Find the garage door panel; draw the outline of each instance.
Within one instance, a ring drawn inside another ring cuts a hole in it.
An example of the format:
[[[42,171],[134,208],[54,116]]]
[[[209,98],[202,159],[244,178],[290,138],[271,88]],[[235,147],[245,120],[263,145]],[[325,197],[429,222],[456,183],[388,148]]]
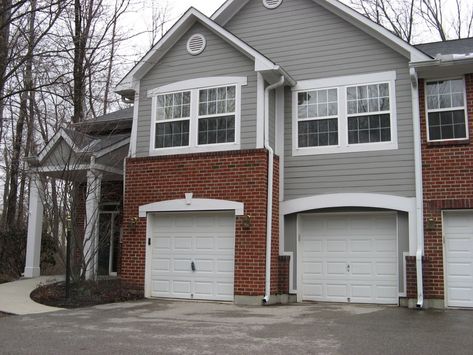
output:
[[[444,227],[445,249],[445,265],[447,305],[451,307],[473,307],[473,211],[449,211],[444,213],[444,217],[443,221]]]
[[[221,236],[221,237],[216,239],[216,249],[219,251],[229,251],[233,252],[234,248],[234,239],[233,237],[225,236]]]
[[[348,285],[343,283],[327,283],[325,287],[326,291],[326,295],[328,298],[335,299],[340,299],[345,302],[348,297],[349,297],[348,292]]]
[[[351,261],[350,266],[351,275],[355,277],[358,276],[372,276],[373,274],[373,267],[371,262],[352,262]]]
[[[458,279],[459,278],[465,277],[470,278],[468,277],[473,277],[473,267],[471,262],[450,262],[449,265],[449,279],[450,281],[454,281]]]
[[[200,251],[201,249],[202,251],[209,250],[214,250],[215,248],[215,239],[212,237],[200,237],[195,240],[196,246],[195,244],[196,249]]]
[[[302,298],[307,300],[394,304],[398,303],[398,272],[397,249],[397,224],[395,214],[363,214],[308,215],[302,215],[300,221],[300,243],[302,262],[301,266]],[[320,229],[312,229],[316,226]]]
[[[346,240],[328,240],[327,243],[326,251],[329,253],[346,253],[348,249],[348,244]]]
[[[234,215],[230,213],[215,213],[186,213],[166,214],[150,216],[150,221],[152,240],[151,275],[151,295],[155,297],[166,297],[220,300],[233,300],[234,258]],[[195,266],[195,271],[190,267],[193,261]]]
[[[161,272],[159,271],[167,272],[171,271],[171,260],[168,258],[159,258],[161,259],[156,259],[152,260],[151,268],[153,272],[154,271]]]

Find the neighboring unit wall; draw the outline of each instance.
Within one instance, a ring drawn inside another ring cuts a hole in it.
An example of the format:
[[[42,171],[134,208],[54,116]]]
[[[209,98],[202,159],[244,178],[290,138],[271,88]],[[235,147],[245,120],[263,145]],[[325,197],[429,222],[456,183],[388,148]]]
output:
[[[242,217],[236,217],[235,258],[235,282],[234,291],[236,296],[263,296],[265,291],[266,216],[267,206],[267,170],[268,156],[266,150],[254,150],[238,151],[127,159],[124,214],[124,230],[122,246],[122,261],[120,275],[124,281],[140,289],[144,288],[145,262],[146,218],[140,218],[136,224],[131,223],[138,215],[139,206],[155,202],[185,198],[184,193],[193,193],[194,198],[218,199],[244,202],[244,214],[250,217],[251,225],[248,229],[242,223]],[[279,187],[278,176],[278,160],[276,157],[274,173],[272,255],[271,294],[279,293],[278,286],[280,282],[278,257],[279,253],[278,194]],[[287,268],[287,261],[281,260],[282,269]]]
[[[473,74],[467,74],[466,81],[469,140],[462,142],[427,142],[425,106],[424,81],[419,80],[419,97],[421,116],[423,174],[425,248],[424,267],[424,290],[425,298],[444,299],[444,276],[442,230],[442,210],[457,209],[473,209],[473,146],[470,141],[473,136]],[[411,274],[410,284],[415,285],[415,259],[410,259],[410,268],[414,270]],[[411,298],[415,297],[415,286],[410,293]]]
[[[150,72],[145,75],[140,84],[140,94],[137,145],[137,157],[149,156],[150,141],[151,99],[147,97],[147,91],[165,85],[184,80],[215,76],[247,76],[248,84],[242,87],[241,110],[241,145],[242,149],[256,148],[256,74],[254,70],[254,62],[239,52],[200,24],[196,24],[183,36]],[[193,56],[188,53],[186,47],[188,38],[195,33],[203,34],[207,41],[206,49],[199,55]]]
[[[262,5],[262,1],[250,1],[225,27],[242,39],[283,67],[298,81],[396,70],[397,77],[396,85],[397,107],[397,125],[399,149],[382,151],[312,155],[292,157],[292,111],[291,90],[286,88],[285,114],[285,200],[319,194],[346,192],[372,192],[411,197],[415,195],[415,185],[411,93],[408,69],[408,60],[379,41],[309,0],[285,0],[276,10],[268,10]]]

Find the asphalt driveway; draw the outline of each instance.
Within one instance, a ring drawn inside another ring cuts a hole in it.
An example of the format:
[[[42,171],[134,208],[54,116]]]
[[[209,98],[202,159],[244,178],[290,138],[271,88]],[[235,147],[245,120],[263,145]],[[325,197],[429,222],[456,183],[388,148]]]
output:
[[[0,353],[5,354],[166,354],[255,354],[260,353],[275,354],[471,354],[473,350],[473,312],[452,310],[446,311],[417,311],[393,307],[323,304],[299,304],[284,306],[256,307],[240,307],[229,304],[148,300],[144,301],[106,305],[77,310],[71,310],[32,316],[11,316],[0,319]]]

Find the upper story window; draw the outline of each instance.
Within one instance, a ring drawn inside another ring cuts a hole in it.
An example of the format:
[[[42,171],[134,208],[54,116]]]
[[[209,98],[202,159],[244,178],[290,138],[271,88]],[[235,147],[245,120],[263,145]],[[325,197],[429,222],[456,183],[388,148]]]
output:
[[[430,81],[426,82],[426,100],[427,112],[428,134],[428,141],[462,140],[468,138],[465,84],[463,79],[451,79],[453,80]]]
[[[200,152],[224,150],[234,150],[240,148],[240,126],[241,86],[246,84],[246,77],[209,77],[211,78],[193,79],[168,85],[149,91],[148,96],[152,98],[152,111],[150,149],[150,155],[157,155]]]
[[[382,73],[299,82],[293,94],[294,115],[293,126],[293,155],[301,155],[374,150],[397,149],[396,115],[395,104],[395,71]]]

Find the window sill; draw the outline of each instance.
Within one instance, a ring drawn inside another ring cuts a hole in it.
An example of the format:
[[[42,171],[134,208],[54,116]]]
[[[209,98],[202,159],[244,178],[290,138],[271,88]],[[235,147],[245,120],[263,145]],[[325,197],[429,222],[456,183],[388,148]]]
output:
[[[319,155],[328,154],[356,153],[361,152],[369,152],[389,150],[398,150],[398,144],[393,142],[383,142],[381,143],[355,144],[348,146],[336,146],[303,148],[299,148],[293,147],[293,156]]]
[[[212,152],[227,151],[240,150],[240,143],[229,143],[227,144],[221,144],[209,145],[194,147],[182,147],[155,149],[150,149],[149,156],[162,156],[171,155],[190,154],[199,153]]]
[[[428,141],[427,144],[428,147],[442,147],[457,146],[461,146],[470,145],[470,139],[462,139],[460,140],[455,140],[435,141]]]

